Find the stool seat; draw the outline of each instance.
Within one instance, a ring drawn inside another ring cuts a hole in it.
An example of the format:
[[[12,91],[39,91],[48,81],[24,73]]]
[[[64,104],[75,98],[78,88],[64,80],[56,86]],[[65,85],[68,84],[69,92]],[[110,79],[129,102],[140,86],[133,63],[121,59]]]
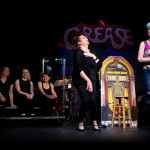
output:
[[[129,97],[127,96],[115,96],[113,110],[112,123],[111,127],[114,127],[114,119],[118,119],[118,125],[120,128],[120,122],[122,118],[123,120],[123,128],[126,128],[125,121],[127,119],[131,120],[130,121],[130,127],[132,127],[131,113],[130,112]],[[115,116],[115,112],[116,108],[118,111],[118,116]],[[125,116],[125,112],[127,108],[128,114],[128,116]],[[125,99],[127,99],[127,107],[125,107]],[[117,99],[119,99],[119,105],[117,105]],[[121,109],[123,109],[123,115],[121,115]],[[121,104],[121,100],[123,104],[122,106]]]

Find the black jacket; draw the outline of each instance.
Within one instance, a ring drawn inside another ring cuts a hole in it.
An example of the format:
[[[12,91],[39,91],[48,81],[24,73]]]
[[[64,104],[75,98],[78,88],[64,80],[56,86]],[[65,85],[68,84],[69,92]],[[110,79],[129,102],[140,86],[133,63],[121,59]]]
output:
[[[80,49],[77,49],[74,54],[74,58],[73,62],[74,60],[73,72],[72,77],[73,83],[75,86],[78,85],[82,84],[86,84],[86,81],[81,77],[80,76],[80,72],[83,71],[84,71],[84,72],[89,78],[90,72],[93,68],[97,73],[97,81],[98,79],[98,72],[102,65],[102,63],[100,59],[99,58],[99,63],[98,61],[97,65],[92,57],[87,57],[84,55],[84,51]],[[90,50],[90,53],[93,53],[98,59],[98,57],[94,51]]]

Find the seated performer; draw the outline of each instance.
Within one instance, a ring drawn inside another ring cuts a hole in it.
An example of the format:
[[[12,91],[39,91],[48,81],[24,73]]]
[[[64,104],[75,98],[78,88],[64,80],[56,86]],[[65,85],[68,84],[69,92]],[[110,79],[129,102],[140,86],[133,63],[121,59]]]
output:
[[[30,74],[28,68],[24,67],[23,69],[22,67],[22,77],[21,79],[17,79],[15,82],[15,84],[16,90],[19,95],[18,94],[19,101],[19,105],[18,103],[20,110],[21,108],[21,116],[26,116],[26,113],[31,114],[31,116],[32,116],[36,115],[33,112],[33,102],[34,90],[34,86],[32,82],[30,80]]]
[[[15,105],[13,103],[13,91],[12,93],[13,85],[14,85],[12,81],[9,76],[10,74],[10,68],[6,66],[2,66],[0,70],[0,105],[3,105],[4,107],[6,106],[10,106],[11,104],[11,107],[15,107]]]
[[[44,115],[52,115],[52,108],[55,104],[55,98],[57,98],[57,95],[55,91],[54,90],[54,86],[51,82],[50,84],[50,79],[51,77],[49,73],[48,72],[44,72],[46,73],[43,73],[43,81],[39,81],[38,84],[38,89],[40,93],[40,96],[41,106],[44,112]]]

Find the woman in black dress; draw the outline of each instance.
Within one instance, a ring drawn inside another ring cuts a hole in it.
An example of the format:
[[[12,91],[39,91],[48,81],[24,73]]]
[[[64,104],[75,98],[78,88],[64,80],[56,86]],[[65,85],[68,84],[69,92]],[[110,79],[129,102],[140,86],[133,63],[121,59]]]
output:
[[[88,104],[90,104],[92,120],[93,120],[93,127],[95,131],[99,131],[99,128],[97,124],[97,113],[96,94],[96,82],[98,78],[98,70],[101,68],[102,64],[100,60],[96,55],[94,51],[88,49],[89,42],[87,38],[83,35],[80,35],[76,40],[76,44],[77,50],[75,51],[74,58],[74,62],[73,73],[72,80],[73,78],[73,83],[75,86],[76,87],[81,99],[81,104],[79,112],[79,122],[78,127],[79,125],[79,131],[84,131],[84,125],[83,123]]]
[[[23,69],[22,67],[22,77],[21,79],[17,79],[15,82],[15,85],[17,93],[19,94],[18,99],[19,107],[21,110],[21,114],[22,116],[26,116],[26,113],[31,114],[31,116],[32,116],[36,115],[33,112],[33,102],[34,90],[34,86],[32,82],[30,80],[30,73],[28,69],[29,68],[24,67]]]
[[[0,69],[0,105],[3,105],[4,107],[6,106],[10,106],[11,104],[11,107],[15,107],[15,105],[13,103],[13,91],[12,93],[14,84],[12,81],[9,76],[10,74],[10,68],[6,66],[2,66]]]
[[[48,72],[44,72],[46,73],[43,73],[43,81],[39,81],[38,84],[38,88],[40,95],[40,99],[42,110],[44,111],[44,115],[52,115],[52,108],[55,104],[55,98],[57,98],[57,95],[55,91],[54,90],[54,86],[50,81],[51,76]]]

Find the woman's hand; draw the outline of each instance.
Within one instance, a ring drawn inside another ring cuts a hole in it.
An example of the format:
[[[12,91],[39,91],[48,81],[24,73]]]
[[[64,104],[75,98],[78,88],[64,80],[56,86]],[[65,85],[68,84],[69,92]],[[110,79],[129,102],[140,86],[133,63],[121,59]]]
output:
[[[57,95],[52,95],[52,99],[53,99],[57,98]]]
[[[0,98],[1,102],[4,102],[2,103],[6,102],[6,100],[4,96],[1,96]]]
[[[51,95],[47,95],[48,100],[49,99],[53,99],[53,96]]]
[[[28,100],[29,98],[30,100],[30,94],[26,93],[25,94]]]
[[[95,55],[91,53],[86,53],[85,51],[84,55],[87,57],[92,57],[95,61],[96,57]]]
[[[34,95],[33,94],[29,94],[29,99],[32,100]]]
[[[91,81],[84,72],[85,71],[81,71],[80,74],[80,75],[87,83],[86,91],[87,90],[90,92],[94,91],[93,90],[92,82]]]
[[[93,90],[92,82],[89,80],[87,83],[86,91],[87,90],[90,92],[94,91]]]
[[[52,99],[54,99],[58,97],[55,95],[47,95],[47,98]]]

